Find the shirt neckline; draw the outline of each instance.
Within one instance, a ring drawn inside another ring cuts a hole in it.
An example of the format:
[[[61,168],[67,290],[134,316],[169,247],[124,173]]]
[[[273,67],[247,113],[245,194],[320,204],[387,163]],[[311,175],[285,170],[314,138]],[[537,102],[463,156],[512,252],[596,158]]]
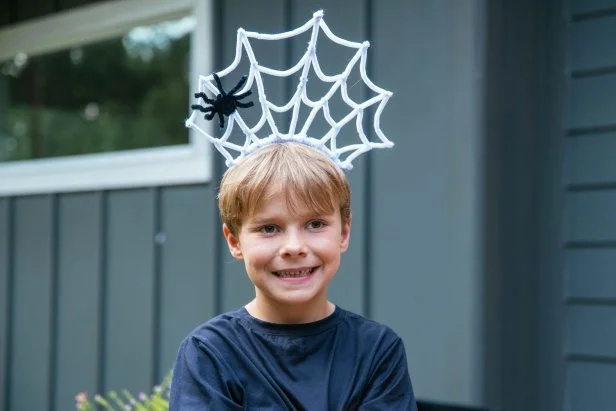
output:
[[[308,323],[294,324],[287,324],[275,323],[264,321],[252,316],[244,306],[238,310],[240,320],[250,328],[269,334],[296,336],[301,335],[308,335],[317,334],[326,330],[337,324],[343,314],[343,310],[336,304],[333,313],[320,320]]]

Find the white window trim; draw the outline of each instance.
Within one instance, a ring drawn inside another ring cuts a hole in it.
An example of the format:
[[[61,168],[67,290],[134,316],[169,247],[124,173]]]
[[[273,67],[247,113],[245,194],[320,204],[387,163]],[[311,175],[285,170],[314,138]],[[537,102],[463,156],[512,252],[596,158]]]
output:
[[[212,152],[211,145],[195,135],[193,129],[187,129],[190,143],[185,145],[131,150],[97,154],[91,154],[0,163],[0,196],[35,194],[197,183],[210,181],[212,173],[211,160]],[[211,0],[113,0],[41,18],[0,30],[0,62],[12,58],[19,52],[33,55],[55,51],[79,44],[85,44],[124,34],[136,25],[148,25],[167,19],[178,18],[192,13],[198,19],[191,44],[190,90],[197,90],[198,74],[211,72],[212,50],[212,14]]]

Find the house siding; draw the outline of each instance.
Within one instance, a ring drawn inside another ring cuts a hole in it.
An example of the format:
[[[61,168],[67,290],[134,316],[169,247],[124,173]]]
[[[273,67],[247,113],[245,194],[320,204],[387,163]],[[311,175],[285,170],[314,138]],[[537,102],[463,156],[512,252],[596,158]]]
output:
[[[564,142],[565,158],[563,174],[563,272],[564,294],[562,298],[565,315],[564,354],[566,371],[565,380],[564,409],[573,411],[591,409],[599,411],[613,409],[613,394],[616,382],[616,277],[613,272],[616,259],[616,164],[614,157],[616,150],[616,47],[611,40],[616,34],[616,1],[590,1],[570,0],[567,21],[566,111],[564,121]]]

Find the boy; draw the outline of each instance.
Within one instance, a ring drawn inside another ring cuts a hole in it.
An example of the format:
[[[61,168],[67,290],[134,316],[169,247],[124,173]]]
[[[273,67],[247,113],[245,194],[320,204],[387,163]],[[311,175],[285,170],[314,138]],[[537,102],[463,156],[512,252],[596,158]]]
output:
[[[179,351],[171,388],[171,411],[212,410],[416,410],[403,344],[399,337],[389,328],[344,310],[326,299],[327,286],[338,270],[341,254],[348,248],[351,225],[350,190],[345,174],[323,153],[300,143],[286,142],[265,147],[246,158],[225,173],[220,186],[219,206],[223,224],[223,231],[232,256],[244,260],[248,276],[255,286],[256,297],[241,309],[218,316],[193,331],[183,342]]]
[[[173,375],[170,404],[171,411],[221,410],[370,410],[417,411],[407,366],[404,346],[400,338],[389,328],[338,307],[327,299],[327,287],[339,268],[341,254],[348,249],[351,226],[350,187],[342,169],[350,169],[352,159],[369,149],[393,146],[380,130],[379,116],[391,93],[376,86],[366,77],[365,58],[369,43],[353,43],[334,36],[322,19],[323,11],[317,11],[309,22],[291,32],[269,35],[239,30],[235,63],[219,73],[200,78],[198,97],[208,105],[191,105],[194,110],[186,124],[203,134],[225,157],[229,168],[222,178],[219,195],[219,209],[226,241],[233,257],[244,261],[247,275],[255,287],[255,298],[240,309],[220,315],[193,330],[180,345]],[[282,71],[258,64],[248,38],[267,40],[286,39],[312,29],[312,35],[304,56],[292,69]],[[317,63],[316,40],[321,31],[332,41],[357,50],[342,74],[325,76]],[[294,96],[286,106],[275,106],[266,99],[260,72],[285,78],[304,67]],[[363,82],[378,95],[360,104],[348,99],[346,82],[354,64],[359,64]],[[253,129],[247,126],[237,109],[251,107],[254,103],[245,101],[254,82],[257,86],[263,115]],[[237,67],[243,47],[250,62],[250,72],[226,93],[220,79]],[[310,101],[305,92],[311,66],[320,79],[331,84],[330,92],[317,101]],[[352,111],[337,123],[331,118],[327,101],[338,90]],[[342,147],[336,138],[340,129],[354,118],[361,143]],[[217,115],[221,128],[227,127],[221,138],[212,137],[194,122],[200,112],[209,121]],[[378,103],[373,127],[380,142],[369,142],[363,130],[363,110]],[[332,127],[322,138],[309,137],[310,125],[320,110]],[[293,111],[288,132],[282,134],[269,111]],[[235,123],[246,136],[245,145],[237,145],[228,141]],[[310,106],[310,113],[302,127],[297,124],[300,104]],[[261,139],[256,134],[266,123],[273,132]],[[235,159],[229,149],[241,152]]]

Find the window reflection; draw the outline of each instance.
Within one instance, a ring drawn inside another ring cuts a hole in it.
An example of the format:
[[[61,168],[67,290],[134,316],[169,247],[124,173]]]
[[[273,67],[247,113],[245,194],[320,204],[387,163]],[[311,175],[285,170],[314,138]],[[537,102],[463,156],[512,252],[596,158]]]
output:
[[[190,38],[195,26],[195,18],[187,17],[147,27],[138,27],[121,37],[36,56],[16,53],[12,60],[0,62],[0,161],[10,161],[183,144],[188,143],[188,133],[182,121],[187,115],[189,61],[190,57]]]

